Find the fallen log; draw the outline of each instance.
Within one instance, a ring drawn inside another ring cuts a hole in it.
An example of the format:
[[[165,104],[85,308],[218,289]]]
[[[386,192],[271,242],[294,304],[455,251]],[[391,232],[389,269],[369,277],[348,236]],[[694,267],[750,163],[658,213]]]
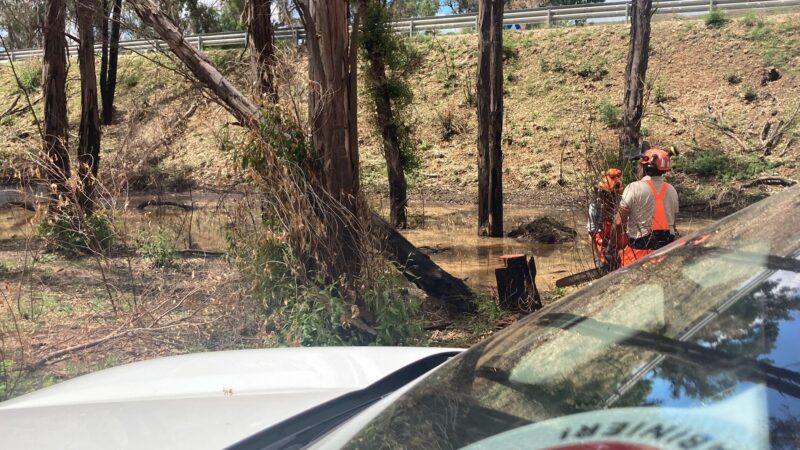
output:
[[[768,176],[759,178],[746,182],[741,185],[743,188],[752,187],[760,185],[768,185],[788,187],[793,186],[798,182],[791,179],[781,177],[773,176]]]
[[[217,101],[225,107],[237,120],[243,126],[259,132],[259,119],[262,115],[260,109],[237,89],[222,75],[205,55],[187,42],[178,28],[158,7],[152,0],[132,0],[131,4],[142,21],[153,28],[167,44],[171,50],[186,66],[204,87],[212,93]],[[371,213],[370,228],[375,244],[403,273],[412,282],[429,295],[443,300],[452,305],[459,311],[474,311],[473,303],[474,295],[464,282],[445,271],[420,251],[377,214]]]
[[[140,203],[136,206],[136,210],[143,210],[151,206],[167,206],[176,207],[182,209],[186,211],[191,211],[194,209],[193,206],[175,202],[169,201],[148,200]]]

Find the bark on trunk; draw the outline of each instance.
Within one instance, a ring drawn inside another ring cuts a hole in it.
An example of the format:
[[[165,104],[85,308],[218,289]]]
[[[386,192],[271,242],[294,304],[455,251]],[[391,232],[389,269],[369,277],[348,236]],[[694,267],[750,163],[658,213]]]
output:
[[[369,62],[368,68],[369,72],[368,77],[374,91],[373,95],[376,114],[376,121],[381,134],[388,176],[390,208],[390,223],[397,228],[405,228],[407,224],[407,186],[401,154],[401,144],[398,127],[398,122],[391,101],[391,95],[384,57],[385,53],[371,44],[372,40],[366,40],[364,46]],[[362,8],[368,8],[367,3],[362,1]],[[381,4],[380,8],[387,8]]]
[[[101,137],[97,93],[97,83],[95,67],[93,15],[93,8],[84,1],[78,1],[76,6],[80,43],[78,56],[81,80],[81,118],[79,132],[79,145],[77,154],[79,186],[77,198],[80,207],[88,216],[94,211],[94,201],[95,181],[98,172]]]
[[[105,104],[106,86],[107,85],[109,46],[109,19],[111,15],[108,6],[109,4],[109,0],[102,0],[101,25],[101,56],[100,79],[100,92],[103,99],[103,104]]]
[[[156,29],[160,36],[181,59],[204,86],[212,91],[219,101],[245,126],[257,131],[259,114],[256,106],[229,84],[205,57],[185,41],[170,20],[149,0],[131,0],[136,12],[143,21]],[[472,309],[471,302],[475,297],[462,281],[454,277],[442,269],[432,261],[423,257],[422,253],[395,231],[384,221],[373,214],[370,232],[390,259],[403,269],[405,275],[431,296],[439,298],[445,295],[445,299],[463,298],[470,304],[465,308]],[[415,261],[424,261],[414,264],[408,264],[410,256]],[[308,47],[315,46],[311,39]],[[349,67],[354,67],[352,58]]]
[[[43,67],[44,125],[43,129],[44,137],[44,152],[48,159],[46,170],[47,176],[56,187],[56,195],[65,194],[67,190],[66,181],[71,176],[69,156],[67,149],[68,141],[68,131],[67,100],[65,88],[67,74],[66,65],[65,19],[66,13],[65,0],[46,0],[45,17]]]
[[[622,125],[619,138],[620,145],[619,158],[623,159],[626,150],[640,146],[640,132],[643,113],[643,98],[647,68],[649,58],[650,24],[652,12],[652,0],[632,0],[630,41],[625,78],[625,87],[622,117]]]
[[[479,49],[477,77],[478,153],[478,236],[503,237],[502,149],[503,95],[502,26],[504,0],[481,0],[478,19],[479,35]]]
[[[213,65],[205,55],[195,49],[187,43],[175,22],[159,10],[152,0],[132,0],[131,2],[137,14],[143,22],[150,25],[169,46],[173,53],[187,66],[203,85],[214,93],[221,103],[242,125],[252,129],[257,129],[260,113],[257,107],[246,97],[239,92]]]
[[[360,220],[360,199],[356,93],[357,39],[358,20],[356,15],[353,21],[353,33],[349,32],[349,1],[299,0],[295,3],[300,9],[306,28],[309,56],[309,77],[312,86],[309,92],[309,114],[311,118],[312,144],[321,159],[321,169],[318,175],[327,193],[344,208],[349,217],[329,224],[331,236],[337,236],[342,245],[342,251],[336,255],[336,265],[347,273],[356,274],[360,269],[360,255],[358,229],[351,224]]]
[[[117,77],[120,34],[120,24],[122,5],[122,0],[114,0],[111,15],[111,31],[109,47],[109,58],[106,76],[107,76],[106,85],[103,89],[102,94],[103,107],[102,114],[103,124],[107,125],[111,124],[113,117],[114,101]]]
[[[271,12],[272,0],[248,0],[248,35],[251,54],[251,68],[253,72],[253,90],[256,98],[264,97],[270,102],[276,102],[276,93],[273,76],[273,71],[275,55],[274,44],[274,33],[271,21]]]

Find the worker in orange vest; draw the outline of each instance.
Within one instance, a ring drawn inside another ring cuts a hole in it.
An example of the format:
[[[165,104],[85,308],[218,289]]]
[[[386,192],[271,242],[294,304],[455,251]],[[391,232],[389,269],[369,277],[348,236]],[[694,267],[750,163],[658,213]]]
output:
[[[623,190],[622,173],[620,169],[612,168],[603,173],[598,184],[594,189],[594,198],[589,207],[589,217],[587,228],[590,237],[596,268],[608,272],[612,271],[619,267],[618,254],[616,242],[612,237],[613,223]]]
[[[679,205],[677,190],[665,181],[662,176],[671,170],[671,154],[677,154],[674,148],[669,151],[651,148],[638,155],[637,174],[639,181],[629,184],[623,191],[620,205],[614,220],[614,232],[619,250],[619,259],[623,267],[674,241],[676,236],[675,221]]]

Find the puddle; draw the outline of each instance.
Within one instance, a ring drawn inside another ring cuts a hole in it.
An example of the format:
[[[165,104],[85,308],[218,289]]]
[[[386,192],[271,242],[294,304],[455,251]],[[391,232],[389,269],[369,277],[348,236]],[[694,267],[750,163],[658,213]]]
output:
[[[498,266],[500,255],[525,254],[536,258],[539,289],[551,290],[556,279],[591,268],[593,264],[589,240],[585,231],[586,215],[581,211],[508,206],[505,210],[505,231],[544,215],[552,217],[575,229],[579,233],[575,242],[551,245],[517,241],[510,238],[481,238],[476,235],[477,206],[473,205],[436,205],[413,203],[409,206],[409,222],[415,228],[402,232],[414,245],[434,248],[432,259],[455,276],[465,279],[469,285],[480,290],[489,291],[495,288],[494,268]],[[179,193],[161,196],[159,200],[195,205],[195,211],[186,211],[172,207],[149,207],[143,211],[134,208],[140,203],[153,197],[132,196],[127,200],[127,207],[119,215],[117,227],[128,236],[135,237],[140,231],[167,228],[174,232],[181,248],[191,248],[212,251],[223,251],[227,249],[226,230],[238,220],[255,219],[256,208],[250,208],[255,213],[250,218],[241,216],[243,197],[222,195]],[[0,240],[29,236],[35,231],[34,213],[18,208],[0,209]],[[712,221],[703,219],[680,219],[678,227],[684,235]],[[121,209],[126,205],[121,202],[117,207]]]

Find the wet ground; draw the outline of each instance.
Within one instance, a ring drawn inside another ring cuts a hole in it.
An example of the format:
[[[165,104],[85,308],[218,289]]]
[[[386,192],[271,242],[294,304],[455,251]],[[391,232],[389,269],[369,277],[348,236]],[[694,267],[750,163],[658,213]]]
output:
[[[458,205],[426,204],[418,202],[409,205],[410,229],[402,231],[411,242],[427,251],[433,260],[455,276],[465,279],[470,286],[489,292],[495,287],[494,268],[498,266],[500,255],[523,254],[536,257],[537,281],[540,289],[551,290],[556,279],[591,268],[592,260],[588,237],[585,232],[586,216],[584,212],[572,209],[521,207],[506,206],[504,229],[508,231],[519,225],[545,215],[556,219],[579,232],[576,241],[560,244],[542,244],[520,241],[509,238],[483,238],[476,235],[477,210],[475,205]],[[115,207],[120,211],[116,226],[132,239],[140,232],[165,228],[173,232],[180,248],[222,251],[227,250],[226,231],[238,221],[248,219],[241,211],[254,210],[241,196],[201,193],[181,193],[161,196],[133,196],[115,201]],[[35,214],[20,208],[0,209],[0,240],[33,235]],[[705,219],[680,218],[678,228],[684,235],[712,221]],[[185,210],[171,206],[151,206],[141,210],[135,208],[141,203],[152,199],[194,206],[194,210]]]

